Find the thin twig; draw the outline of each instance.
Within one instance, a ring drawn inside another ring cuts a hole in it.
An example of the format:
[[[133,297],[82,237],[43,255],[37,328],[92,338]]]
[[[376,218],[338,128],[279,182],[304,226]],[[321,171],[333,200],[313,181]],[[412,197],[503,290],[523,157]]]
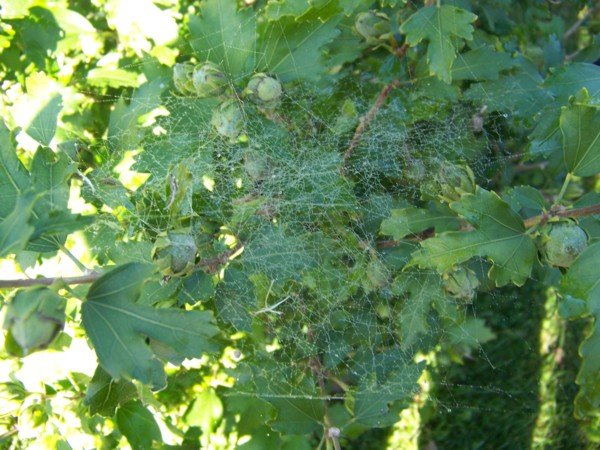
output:
[[[591,8],[577,21],[565,32],[563,36],[563,40],[567,39],[575,33],[584,23],[587,19],[600,9],[600,5],[597,5]]]
[[[97,280],[103,274],[100,272],[93,272],[87,275],[66,277],[45,277],[25,279],[0,280],[0,289],[13,288],[19,288],[42,285],[43,286],[49,286],[55,283],[60,282],[68,285],[89,284]],[[221,254],[214,257],[201,260],[196,264],[196,267],[205,268],[209,273],[213,273],[217,271],[219,266],[227,263],[232,255],[239,251],[242,247],[239,245]]]
[[[68,285],[87,284],[92,283],[98,279],[102,274],[98,272],[94,272],[87,275],[70,277],[49,277],[25,279],[0,280],[0,289],[9,288],[20,288],[40,285],[47,286],[51,285],[57,282],[62,282]]]
[[[545,223],[552,218],[580,218],[600,214],[600,203],[595,205],[572,209],[567,209],[563,207],[552,209],[546,213],[531,217],[525,220],[524,223],[526,229],[536,225]]]
[[[564,207],[560,206],[552,208],[548,212],[525,219],[524,222],[525,228],[530,228],[537,225],[542,225],[546,223],[552,218],[578,218],[596,215],[600,215],[600,204],[572,209],[568,209]],[[397,247],[399,245],[403,242],[412,241],[418,242],[430,238],[435,234],[432,230],[428,230],[429,232],[422,233],[415,238],[414,236],[410,238],[399,240],[380,240],[376,242],[377,248],[381,249]]]
[[[365,115],[359,119],[359,123],[351,140],[348,147],[343,156],[343,168],[351,156],[354,150],[359,143],[366,129],[376,116],[378,112],[393,89],[400,86],[400,81],[395,80],[383,87],[377,97],[375,102],[366,115]]]

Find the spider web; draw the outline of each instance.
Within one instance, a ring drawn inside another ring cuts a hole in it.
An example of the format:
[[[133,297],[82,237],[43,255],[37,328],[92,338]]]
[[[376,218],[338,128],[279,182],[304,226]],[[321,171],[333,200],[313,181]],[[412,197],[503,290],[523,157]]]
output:
[[[128,98],[106,98],[122,103],[124,109],[107,140],[95,149],[105,160],[105,167],[114,168],[120,163],[126,150],[135,150],[133,171],[150,174],[148,180],[131,195],[102,185],[103,170],[87,175],[84,194],[87,198],[110,198],[127,219],[128,231],[120,237],[130,241],[155,238],[159,233],[185,227],[197,235],[201,256],[214,257],[229,249],[238,249],[225,268],[215,273],[203,272],[211,281],[215,290],[187,293],[195,307],[213,310],[219,323],[235,337],[235,387],[222,395],[265,400],[285,412],[272,423],[276,429],[290,428],[300,434],[332,425],[324,422],[323,400],[328,403],[335,425],[345,432],[358,422],[368,426],[388,426],[397,421],[399,411],[410,404],[423,406],[424,398],[436,405],[441,416],[455,414],[520,414],[531,419],[536,412],[537,385],[509,386],[499,381],[516,361],[538,351],[535,337],[520,335],[511,339],[519,350],[509,362],[493,340],[515,325],[503,305],[524,300],[513,290],[498,290],[484,294],[467,304],[446,294],[437,273],[420,270],[401,271],[415,243],[388,247],[378,227],[394,210],[435,196],[438,169],[453,164],[469,164],[481,186],[494,186],[494,178],[514,154],[504,147],[502,136],[507,117],[482,110],[479,105],[465,102],[441,104],[432,96],[411,94],[410,87],[394,89],[360,137],[347,162],[344,158],[361,117],[366,116],[381,87],[371,74],[341,78],[327,89],[304,82],[286,83],[280,107],[267,114],[238,94],[251,71],[231,81],[230,92],[244,112],[244,134],[234,143],[216,134],[209,121],[220,101],[183,96],[174,90],[168,79],[155,79]],[[454,359],[479,367],[472,380],[455,376],[447,361]],[[481,259],[468,263],[476,273],[486,273],[490,265]],[[435,389],[429,389],[426,378],[419,378],[426,361]],[[352,418],[341,405],[351,397],[357,418]],[[414,103],[432,112],[415,119],[412,110]],[[488,397],[502,397],[506,401],[485,403]],[[112,216],[107,215],[106,228],[113,227]],[[182,48],[182,59],[195,59]],[[150,258],[147,246],[139,259]],[[266,57],[254,49],[255,60]],[[122,121],[134,117],[135,127]],[[113,260],[133,259],[118,254]],[[444,314],[454,314],[452,324]],[[412,84],[427,82],[414,78]]]

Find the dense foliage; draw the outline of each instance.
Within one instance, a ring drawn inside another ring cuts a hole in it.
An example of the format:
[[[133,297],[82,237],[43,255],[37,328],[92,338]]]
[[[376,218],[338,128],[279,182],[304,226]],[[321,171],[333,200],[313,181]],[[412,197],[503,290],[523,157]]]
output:
[[[483,346],[494,341],[496,321],[477,314],[479,304],[496,295],[505,302],[532,302],[531,292],[550,298],[561,317],[583,325],[579,353],[566,355],[578,365],[574,414],[591,449],[600,439],[600,69],[600,8],[594,1],[441,0],[245,0],[75,0],[69,1],[1,0],[0,5],[0,112],[0,249],[2,322],[0,447],[5,448],[261,449],[380,448],[384,443],[364,444],[374,433],[414,414],[431,421],[436,377],[443,368],[480,357],[480,364],[493,366]],[[482,445],[474,441],[461,448],[502,448],[503,442]]]

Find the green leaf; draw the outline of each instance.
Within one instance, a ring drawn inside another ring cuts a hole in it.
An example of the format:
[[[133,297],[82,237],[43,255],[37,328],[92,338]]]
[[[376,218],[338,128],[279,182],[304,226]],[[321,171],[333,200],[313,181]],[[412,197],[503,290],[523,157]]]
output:
[[[440,272],[448,271],[454,266],[477,256],[487,258],[493,265],[488,274],[491,280],[495,281],[496,286],[501,286],[510,282],[521,286],[528,278],[537,254],[536,248],[530,236],[526,235],[523,220],[496,194],[478,187],[475,194],[464,194],[459,201],[451,203],[450,207],[474,226],[476,230],[465,232],[447,232],[421,242],[422,248],[413,254],[411,265],[417,265],[422,268],[433,268]]]
[[[116,415],[116,422],[119,430],[127,439],[133,450],[147,450],[152,448],[152,441],[162,442],[162,436],[159,428],[151,412],[138,400],[133,400],[118,408]]]
[[[398,326],[398,332],[401,337],[401,349],[407,349],[417,343],[420,336],[429,332],[430,328],[427,321],[432,304],[436,302],[447,300],[443,291],[440,277],[434,273],[413,272],[404,273],[398,276],[394,281],[392,288],[394,295],[403,296],[403,303],[400,311],[396,318]]]
[[[204,353],[216,351],[217,346],[213,339],[219,331],[213,324],[212,314],[207,311],[187,311],[176,309],[158,309],[134,303],[139,298],[142,284],[155,270],[152,265],[138,263],[130,263],[118,267],[105,274],[93,283],[82,306],[82,319],[83,325],[95,349],[102,367],[116,380],[133,378],[150,385],[154,390],[166,387],[166,377],[162,361],[157,358],[146,339],[151,339],[162,345],[182,358],[201,357]]]
[[[31,181],[36,191],[40,193],[41,197],[36,207],[36,211],[40,217],[44,216],[50,211],[67,209],[70,192],[70,187],[68,181],[71,176],[75,171],[75,168],[65,153],[56,153],[48,148],[39,148],[34,155],[31,167]]]
[[[279,376],[271,378],[275,372],[269,371],[269,379],[261,379],[257,380],[258,395],[275,407],[278,416],[269,423],[272,428],[285,434],[308,434],[322,429],[325,412],[325,402],[319,395],[314,381],[310,378],[305,378],[298,384],[286,382],[286,375],[280,373]]]
[[[78,215],[71,214],[68,208],[70,189],[69,180],[75,170],[74,166],[65,153],[55,153],[48,148],[38,148],[34,156],[31,167],[31,182],[35,191],[39,193],[40,197],[34,208],[34,222],[35,231],[27,250],[42,252],[49,252],[56,251],[62,244],[69,233],[80,229],[92,221],[91,217],[84,218]]]
[[[34,227],[30,225],[30,221],[32,214],[34,205],[37,199],[36,195],[31,190],[22,196],[18,197],[14,210],[0,222],[0,257],[4,257],[10,254],[13,254],[25,249],[30,239],[34,232]]]
[[[372,356],[371,361],[358,369],[358,373],[364,371],[358,387],[346,400],[350,405],[356,422],[369,427],[388,427],[397,421],[399,412],[408,406],[411,398],[418,389],[417,382],[424,367],[424,363],[414,363],[403,354],[394,350],[385,353]]]
[[[16,33],[13,43],[19,49],[19,53],[25,57],[27,61],[31,61],[41,70],[46,69],[46,59],[53,54],[61,37],[61,29],[50,11],[40,6],[34,6],[29,8],[26,16],[22,19],[14,21],[12,26]]]
[[[560,127],[563,137],[563,144],[564,160],[568,171],[577,176],[592,176],[600,172],[600,112],[597,108],[584,105],[575,104],[564,108],[560,117]]]
[[[600,105],[600,68],[594,64],[574,63],[560,68],[550,73],[542,85],[546,93],[550,93],[554,99],[543,111],[538,118],[538,124],[530,136],[531,142],[530,153],[535,156],[540,155],[546,157],[563,148],[562,142],[563,138],[560,127],[561,107],[567,104],[570,97],[580,92],[583,87],[587,90],[589,97],[585,101],[590,105],[596,106]]]
[[[255,14],[251,7],[237,11],[236,1],[228,0],[206,0],[201,7],[201,17],[191,15],[189,20],[190,38],[190,44],[200,61],[210,61],[219,65],[234,80],[251,72],[256,48],[256,31]]]
[[[574,63],[559,68],[551,73],[543,83],[543,87],[552,93],[556,100],[557,106],[565,105],[571,96],[574,95],[583,88],[586,88],[589,93],[589,102],[593,105],[600,106],[600,67],[593,64],[581,63]]]
[[[546,158],[563,148],[562,141],[562,134],[560,130],[560,110],[547,110],[538,117],[538,122],[536,126],[529,136],[531,143],[530,147],[528,151],[534,157],[541,156]]]
[[[142,116],[150,112],[156,108],[161,104],[160,96],[167,86],[167,81],[163,78],[158,78],[145,83],[135,90],[128,105],[126,102],[124,93],[118,100],[113,111],[111,112],[108,129],[108,143],[112,149],[116,151],[135,150],[140,142],[143,136],[139,121]]]
[[[495,338],[495,334],[486,326],[484,320],[475,318],[468,318],[466,321],[448,330],[449,338],[450,343],[465,345],[471,348],[475,348]]]
[[[213,429],[213,425],[223,416],[223,405],[220,399],[214,389],[208,387],[203,389],[201,393],[195,398],[191,405],[186,411],[184,415],[184,420],[188,425],[200,427],[204,433],[210,434]]]
[[[47,146],[49,146],[56,132],[58,115],[62,109],[62,96],[57,94],[52,97],[43,105],[25,130],[27,134],[41,144]]]
[[[283,83],[301,79],[309,81],[318,81],[326,69],[322,56],[322,48],[336,37],[340,33],[335,27],[342,18],[336,1],[330,1],[319,7],[312,7],[301,16],[297,17],[285,16],[276,21],[268,21],[261,26],[258,48],[260,57],[256,64],[259,70],[275,74]]]
[[[132,87],[137,88],[140,84],[138,80],[140,75],[137,73],[117,68],[111,68],[99,67],[101,68],[96,68],[89,71],[86,79],[88,84],[99,87],[111,87],[115,88],[124,87]]]
[[[540,191],[530,186],[516,186],[518,187],[511,188],[504,192],[502,196],[503,200],[507,202],[515,212],[526,216],[531,216],[535,214],[541,214],[546,207],[546,201]]]
[[[408,18],[400,27],[400,32],[406,35],[406,43],[413,47],[425,39],[429,42],[428,46],[427,57],[431,76],[434,75],[449,84],[452,80],[451,69],[457,53],[453,39],[458,38],[471,40],[474,29],[471,24],[476,20],[477,16],[463,9],[449,5],[431,6],[420,9]]]
[[[478,81],[498,79],[500,72],[507,70],[515,66],[516,63],[508,53],[498,52],[487,46],[483,46],[458,55],[452,66],[451,76],[453,81],[464,80],[474,80]]]
[[[0,191],[2,194],[2,200],[0,203],[0,220],[6,217],[14,210],[18,196],[30,188],[31,184],[28,172],[18,158],[15,147],[13,143],[13,137],[2,121],[0,121]]]
[[[115,414],[116,408],[128,402],[133,399],[137,398],[138,394],[136,387],[132,382],[125,380],[116,381],[100,366],[98,366],[89,384],[84,400],[84,404],[89,407],[90,414],[98,414],[107,417],[111,417]]]
[[[309,251],[309,245],[302,235],[297,235],[287,232],[280,227],[266,226],[246,245],[241,261],[250,273],[262,272],[270,279],[279,282],[289,279],[297,279],[302,271],[306,270],[315,264],[314,258]]]
[[[581,387],[575,401],[575,413],[577,417],[582,418],[596,415],[600,402],[600,279],[598,275],[598,268],[600,264],[600,241],[586,248],[573,263],[561,281],[561,289],[563,293],[586,301],[588,310],[594,320],[586,332],[584,340],[579,349],[579,353],[582,359],[576,383]]]
[[[459,225],[454,215],[444,214],[440,212],[412,207],[407,208],[391,210],[391,217],[382,221],[380,230],[380,234],[392,236],[394,240],[399,240],[409,235],[415,235],[428,229],[433,228],[438,232],[458,229]]]
[[[465,98],[477,104],[485,105],[489,111],[509,112],[521,118],[529,120],[546,107],[552,100],[552,94],[540,86],[543,80],[533,63],[524,59],[517,60],[518,67],[513,74],[502,76],[497,80],[486,81],[472,85],[465,93]]]
[[[591,243],[594,242],[600,241],[600,214],[596,214],[596,215],[585,217],[579,219],[579,226],[585,230],[589,238]],[[587,206],[592,206],[600,203],[600,193],[594,192],[590,192],[579,199],[573,206],[576,208]]]
[[[35,287],[19,291],[8,304],[4,320],[3,326],[8,332],[10,340],[18,345],[23,356],[40,349],[47,347],[54,339],[63,326],[65,318],[65,300],[47,287]]]

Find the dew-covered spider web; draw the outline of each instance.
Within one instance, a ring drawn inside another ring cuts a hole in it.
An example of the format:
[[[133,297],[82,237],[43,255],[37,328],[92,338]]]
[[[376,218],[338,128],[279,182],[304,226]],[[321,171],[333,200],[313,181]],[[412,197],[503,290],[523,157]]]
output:
[[[523,428],[532,427],[538,414],[539,376],[544,356],[539,347],[540,324],[549,312],[544,310],[545,292],[486,286],[469,302],[449,294],[438,272],[407,266],[410,255],[433,230],[396,240],[382,232],[381,223],[402,207],[428,205],[438,198],[448,170],[468,164],[479,186],[492,190],[503,182],[509,162],[525,153],[503,141],[514,104],[501,108],[502,96],[481,83],[474,87],[481,97],[474,102],[430,76],[410,75],[392,90],[361,132],[356,132],[386,83],[379,79],[406,68],[396,67],[392,56],[378,74],[362,66],[330,68],[329,82],[322,85],[294,74],[294,65],[278,76],[286,82],[279,106],[264,112],[241,94],[253,68],[231,78],[227,96],[238,102],[244,117],[243,134],[233,141],[217,134],[210,119],[222,100],[183,95],[175,90],[168,71],[159,77],[140,62],[150,80],[127,97],[105,97],[114,104],[107,139],[91,148],[103,164],[83,177],[82,192],[87,202],[104,201],[113,212],[104,214],[93,231],[122,240],[122,250],[101,257],[116,262],[151,259],[151,242],[162,232],[185,229],[196,237],[199,261],[216,260],[184,278],[166,277],[161,284],[150,284],[141,299],[146,303],[212,310],[221,328],[233,338],[230,350],[234,386],[222,392],[234,404],[250,399],[262,399],[279,411],[272,427],[301,435],[333,426],[345,432],[356,427],[386,427],[396,423],[403,408],[431,406],[441,417],[514,414],[523,417]],[[146,181],[127,190],[113,181],[114,171],[126,157],[135,161],[129,171],[149,175]],[[466,266],[484,279],[491,266],[485,259],[471,259]],[[182,47],[180,59],[200,63],[198,54]],[[284,39],[286,30],[275,30],[264,39]],[[270,56],[254,47],[252,55],[257,62]],[[529,85],[513,85],[515,96],[529,90]],[[505,382],[511,376],[528,381],[518,385]],[[214,47],[218,55],[237,49]],[[514,355],[502,347],[513,345]]]

